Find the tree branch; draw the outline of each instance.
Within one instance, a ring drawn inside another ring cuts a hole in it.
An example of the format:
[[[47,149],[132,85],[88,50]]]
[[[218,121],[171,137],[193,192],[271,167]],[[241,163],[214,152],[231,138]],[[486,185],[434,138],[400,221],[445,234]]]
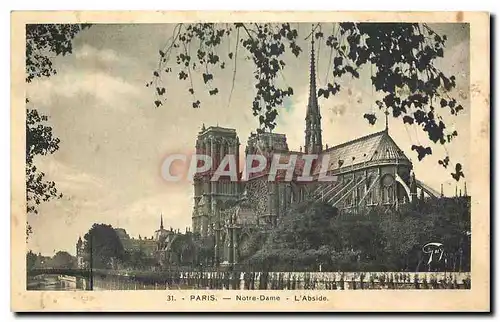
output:
[[[232,84],[229,97],[228,104],[228,108],[229,106],[231,101],[235,83],[235,80],[237,68],[237,57],[239,42],[239,28],[237,28],[237,37],[235,47],[235,51],[234,60],[235,62],[234,67],[232,80]]]
[[[254,39],[245,25],[246,24],[241,23],[243,24],[241,24],[244,29],[249,37],[254,41]]]

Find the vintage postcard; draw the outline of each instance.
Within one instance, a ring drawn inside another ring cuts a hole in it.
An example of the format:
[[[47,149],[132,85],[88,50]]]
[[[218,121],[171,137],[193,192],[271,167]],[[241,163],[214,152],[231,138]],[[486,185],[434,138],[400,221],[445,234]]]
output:
[[[216,311],[315,311],[319,312],[364,311],[490,311],[490,87],[490,14],[472,12],[12,12],[12,254],[12,311]]]

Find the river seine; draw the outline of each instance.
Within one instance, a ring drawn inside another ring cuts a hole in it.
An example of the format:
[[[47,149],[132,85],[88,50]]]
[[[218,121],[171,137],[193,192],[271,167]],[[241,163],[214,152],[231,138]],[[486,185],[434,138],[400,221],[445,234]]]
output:
[[[28,278],[27,283],[27,290],[38,290],[55,291],[59,290],[63,291],[76,290],[76,282],[62,278],[57,275],[42,275],[31,278]]]

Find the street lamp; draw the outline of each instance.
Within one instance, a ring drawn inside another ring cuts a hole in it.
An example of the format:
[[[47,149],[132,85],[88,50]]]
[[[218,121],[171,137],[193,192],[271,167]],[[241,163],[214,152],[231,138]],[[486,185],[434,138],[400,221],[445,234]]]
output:
[[[91,233],[89,237],[90,237],[89,243],[90,245],[90,257],[89,270],[90,274],[89,279],[89,286],[90,290],[93,290],[93,233]]]

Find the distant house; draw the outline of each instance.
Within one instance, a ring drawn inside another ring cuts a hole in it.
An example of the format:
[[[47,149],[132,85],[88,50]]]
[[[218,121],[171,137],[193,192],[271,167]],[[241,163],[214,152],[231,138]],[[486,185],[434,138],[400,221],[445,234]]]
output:
[[[149,238],[145,237],[143,238],[139,236],[139,238],[134,238],[129,236],[125,229],[121,228],[114,228],[120,240],[125,251],[131,252],[132,251],[136,251],[140,250],[144,252],[148,256],[153,258],[155,251],[157,247],[156,242],[153,237]]]

